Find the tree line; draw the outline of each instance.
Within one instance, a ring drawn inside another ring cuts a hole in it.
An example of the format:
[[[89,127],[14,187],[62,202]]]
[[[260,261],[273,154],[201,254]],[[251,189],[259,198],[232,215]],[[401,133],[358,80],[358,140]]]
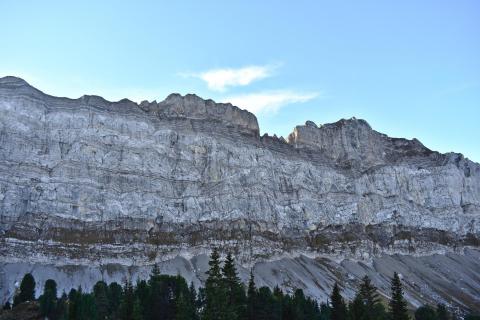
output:
[[[214,249],[210,257],[208,275],[205,285],[197,291],[192,282],[188,287],[186,280],[180,276],[161,275],[157,265],[154,266],[148,280],[140,280],[134,285],[128,281],[122,286],[115,282],[107,284],[101,280],[94,285],[92,292],[84,292],[80,287],[58,297],[56,282],[51,278],[44,283],[43,293],[38,299],[41,315],[51,320],[159,320],[261,320],[265,319],[282,320],[411,320],[403,292],[401,280],[396,272],[391,280],[391,296],[389,302],[383,301],[368,276],[364,277],[353,300],[346,302],[342,296],[339,285],[335,282],[328,302],[319,304],[315,300],[305,296],[301,289],[297,289],[291,294],[285,293],[278,286],[272,290],[268,287],[256,288],[254,276],[251,271],[247,287],[239,280],[233,256],[229,252],[222,264],[218,250]],[[11,307],[8,301],[4,309],[14,308],[22,303],[35,300],[35,280],[29,272],[24,276]],[[417,309],[414,314],[415,320],[454,320],[444,305],[439,305],[435,308],[427,305]],[[480,320],[479,316],[469,315],[467,320]]]

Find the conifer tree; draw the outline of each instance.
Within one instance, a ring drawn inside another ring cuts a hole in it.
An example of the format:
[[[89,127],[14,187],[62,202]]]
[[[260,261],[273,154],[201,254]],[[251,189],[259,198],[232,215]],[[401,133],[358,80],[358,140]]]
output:
[[[120,305],[120,309],[119,316],[120,314],[120,319],[125,320],[133,320],[134,306],[135,296],[133,287],[131,283],[132,282],[127,281],[124,286],[122,300]]]
[[[60,320],[67,320],[68,318],[68,298],[65,292],[63,292],[60,298],[57,302],[56,314],[55,319]]]
[[[349,304],[348,312],[349,310],[349,320],[364,320],[365,316],[366,309],[363,301],[359,293],[357,293],[353,301],[352,300]]]
[[[253,267],[250,271],[250,275],[247,292],[247,319],[251,320],[255,320],[256,318],[255,307],[256,309],[257,290],[255,284],[253,271]]]
[[[220,320],[227,319],[226,314],[226,299],[220,264],[220,256],[217,248],[214,248],[210,257],[209,265],[210,267],[207,272],[208,276],[205,286],[205,305],[203,319],[208,320]]]
[[[52,319],[56,316],[57,297],[57,285],[55,281],[51,279],[49,279],[45,282],[43,294],[39,299],[40,305],[40,309],[42,316],[47,317],[48,319]]]
[[[364,303],[367,307],[367,308],[371,308],[380,301],[378,296],[377,289],[371,282],[370,278],[369,278],[366,274],[362,280],[362,283],[360,287],[359,294]]]
[[[150,288],[148,284],[145,280],[142,280],[137,282],[137,284],[135,288],[135,296],[140,304],[140,309],[142,313],[142,315],[144,319],[148,319],[149,311],[149,306],[148,304],[150,300]]]
[[[15,306],[23,302],[36,300],[35,299],[35,280],[32,274],[30,273],[26,273],[28,274],[25,274],[21,282],[18,295],[14,297],[14,306]]]
[[[372,284],[370,278],[366,275],[363,279],[358,292],[354,300],[351,304],[350,314],[352,318],[351,320],[356,320],[360,319],[367,320],[380,320],[386,318],[386,313],[383,304],[381,304],[379,296],[377,292],[377,288]]]
[[[256,300],[254,314],[255,312],[255,319],[260,320],[281,320],[281,313],[276,315],[274,305],[274,299],[271,290],[267,287],[262,287],[257,290],[256,296]]]
[[[229,252],[226,257],[224,265],[222,269],[223,279],[225,289],[227,306],[226,310],[228,319],[242,319],[245,317],[246,307],[246,298],[244,288],[239,279],[237,273],[234,260],[230,252]]]
[[[108,288],[105,282],[101,281],[98,281],[94,286],[93,291],[94,302],[96,307],[96,317],[98,320],[102,320],[109,319],[109,309],[108,292]]]
[[[275,286],[273,290],[274,308],[274,313],[279,315],[281,319],[283,316],[284,294],[281,289],[277,286]]]
[[[108,292],[107,290],[109,305],[109,311],[111,319],[117,319],[119,318],[119,314],[118,314],[121,301],[122,297],[123,289],[117,282],[113,282],[108,285]]]
[[[69,300],[68,307],[68,317],[66,317],[70,320],[76,320],[80,318],[77,316],[79,304],[77,290],[72,288],[69,293],[68,296],[68,302]]]
[[[198,310],[200,306],[198,305],[197,294],[195,287],[192,281],[189,287],[189,296],[190,300],[189,302],[192,307],[193,307],[194,313],[192,320],[194,320],[198,319]]]
[[[96,309],[95,298],[93,294],[80,294],[79,298],[80,298],[81,301],[80,306],[80,315],[77,319],[86,320],[99,319],[99,314],[98,314]]]
[[[391,281],[391,299],[389,303],[389,312],[391,320],[409,320],[407,308],[407,304],[403,296],[403,290],[402,286],[401,281],[397,272],[394,272],[394,275]]]
[[[336,282],[333,288],[331,296],[330,295],[332,308],[331,315],[331,320],[346,320],[347,316],[347,309],[344,301],[343,298],[340,293],[340,290],[337,283]]]

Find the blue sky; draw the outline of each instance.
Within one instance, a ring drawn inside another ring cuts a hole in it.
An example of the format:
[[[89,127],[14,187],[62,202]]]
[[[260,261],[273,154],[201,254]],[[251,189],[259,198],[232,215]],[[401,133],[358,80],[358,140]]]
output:
[[[480,163],[480,0],[369,1],[128,1],[20,1],[0,0],[0,76],[13,75],[22,77],[41,90],[54,95],[78,97],[84,94],[98,94],[112,100],[128,97],[133,100],[162,100],[171,92],[192,93],[219,101],[232,101],[240,107],[253,111],[258,117],[262,132],[286,136],[297,125],[311,119],[320,124],[354,116],[368,121],[374,129],[395,137],[418,138],[429,148],[443,152],[456,151]]]

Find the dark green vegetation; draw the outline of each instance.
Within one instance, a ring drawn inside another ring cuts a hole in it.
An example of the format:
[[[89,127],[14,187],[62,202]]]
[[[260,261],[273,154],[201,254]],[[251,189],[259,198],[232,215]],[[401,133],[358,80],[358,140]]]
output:
[[[335,282],[329,302],[320,304],[304,295],[300,288],[289,294],[285,293],[277,287],[272,290],[267,287],[256,288],[252,272],[247,288],[243,285],[238,277],[234,259],[229,252],[222,265],[219,252],[215,248],[210,256],[208,276],[204,287],[197,291],[193,285],[188,286],[184,278],[180,276],[162,275],[155,264],[148,281],[142,280],[134,285],[128,281],[122,286],[114,282],[108,285],[103,280],[96,283],[91,293],[83,292],[80,287],[58,297],[56,281],[50,279],[45,282],[43,292],[38,301],[40,316],[52,320],[103,320],[107,319],[132,320],[174,319],[181,320],[261,320],[266,319],[285,320],[411,320],[403,294],[400,276],[395,272],[391,282],[391,298],[386,306],[378,294],[376,288],[368,277],[364,277],[353,300],[347,303],[342,296],[340,286]],[[4,312],[13,312],[25,304],[34,302],[35,292],[35,280],[31,274],[26,274],[14,299],[13,310],[9,311],[10,304],[5,305]],[[422,306],[416,310],[414,316],[415,320],[454,320],[444,305],[438,305],[436,309],[429,306]],[[468,315],[468,320],[479,320],[478,316]]]

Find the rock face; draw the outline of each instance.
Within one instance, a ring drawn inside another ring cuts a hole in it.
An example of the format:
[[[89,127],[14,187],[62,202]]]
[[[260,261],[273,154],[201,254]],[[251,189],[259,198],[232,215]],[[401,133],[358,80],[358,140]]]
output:
[[[253,266],[260,283],[306,288],[308,293],[323,299],[335,277],[345,277],[345,293],[351,296],[355,282],[366,273],[372,274],[378,286],[388,294],[388,276],[406,260],[413,278],[416,260],[419,273],[439,269],[432,277],[436,282],[409,287],[411,302],[442,301],[463,308],[473,308],[480,303],[480,282],[478,254],[480,231],[480,166],[457,154],[442,154],[429,150],[417,140],[391,138],[375,131],[363,120],[351,119],[318,126],[311,121],[296,127],[287,139],[260,135],[256,116],[229,104],[220,104],[191,95],[172,94],[160,103],[143,101],[140,105],[125,99],[112,103],[96,96],[84,96],[78,99],[57,98],[44,94],[17,77],[0,78],[0,296],[4,300],[11,297],[18,270],[36,270],[40,279],[47,270],[54,270],[65,279],[59,287],[77,286],[71,277],[79,277],[87,287],[108,273],[118,279],[129,275],[143,276],[154,262],[163,262],[166,271],[181,273],[198,284],[203,280],[203,262],[212,246],[234,251],[245,270]],[[440,279],[448,269],[457,266],[469,285],[461,289],[456,278]],[[288,279],[273,275],[283,267],[292,264]],[[310,283],[303,282],[301,273],[309,275]],[[311,280],[313,274],[326,282]]]

